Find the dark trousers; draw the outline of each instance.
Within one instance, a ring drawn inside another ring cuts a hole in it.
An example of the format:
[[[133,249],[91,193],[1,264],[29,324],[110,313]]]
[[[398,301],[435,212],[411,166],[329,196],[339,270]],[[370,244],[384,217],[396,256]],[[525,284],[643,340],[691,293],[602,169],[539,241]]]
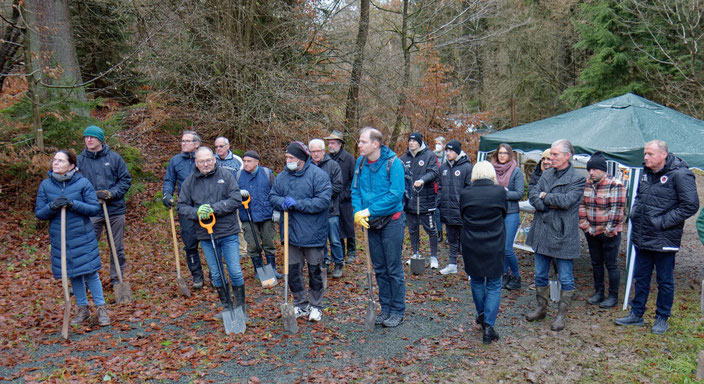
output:
[[[186,254],[187,263],[189,270],[193,276],[194,280],[203,278],[203,274],[201,262],[198,250],[199,241],[196,237],[195,231],[197,223],[180,214],[178,214],[179,220],[181,238],[184,244],[184,250]]]
[[[659,316],[669,318],[671,314],[671,309],[674,298],[674,277],[673,275],[676,252],[658,252],[645,250],[641,250],[636,248],[634,272],[635,286],[635,293],[634,297],[631,301],[631,311],[637,316],[643,316],[650,289],[651,278],[653,269],[656,269],[656,279],[658,286],[658,290],[656,304],[656,315]]]
[[[294,297],[294,305],[301,308],[305,308],[308,304],[321,310],[324,291],[321,264],[323,260],[323,247],[301,247],[289,245],[289,287]],[[306,292],[302,271],[306,263],[308,264],[309,280],[309,288]]]
[[[125,225],[125,214],[109,216],[112,233],[120,268],[124,278],[126,271],[126,262],[123,241]],[[91,220],[97,239],[100,240],[103,228],[106,227],[105,222],[105,218],[101,216],[91,217]],[[119,280],[111,250],[108,257],[110,261],[110,274],[112,284],[118,284]],[[107,241],[110,248],[110,241]]]
[[[604,291],[605,287],[604,274],[604,265],[608,273],[609,287],[608,296],[618,297],[620,278],[620,274],[617,261],[619,247],[621,238],[620,233],[612,237],[607,237],[604,233],[594,236],[585,234],[590,254],[593,272],[594,284],[595,291]]]
[[[437,257],[438,237],[437,226],[434,219],[434,211],[423,213],[419,215],[410,212],[406,212],[408,230],[412,248],[414,254],[419,253],[419,239],[420,235],[419,224],[419,220],[429,237],[431,253],[431,257]]]
[[[381,229],[368,231],[370,256],[375,273],[379,292],[379,300],[381,307],[381,312],[395,315],[404,316],[405,312],[405,286],[404,273],[401,259],[404,231],[402,219],[392,220]]]
[[[460,248],[461,243],[460,241],[462,226],[446,224],[445,227],[447,239],[449,243],[449,264],[457,264],[457,258]]]

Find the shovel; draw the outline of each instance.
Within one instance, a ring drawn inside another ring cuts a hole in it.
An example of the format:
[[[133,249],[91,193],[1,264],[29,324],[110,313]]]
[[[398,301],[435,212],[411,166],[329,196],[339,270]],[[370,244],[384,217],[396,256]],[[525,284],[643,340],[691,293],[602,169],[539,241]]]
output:
[[[368,233],[366,228],[363,229],[364,241],[366,244],[366,254],[367,276],[369,291],[369,301],[367,307],[365,318],[365,328],[369,330],[374,330],[377,316],[377,305],[374,301],[373,293],[372,278],[372,267],[370,255],[370,247],[368,239]]]
[[[229,309],[226,309],[221,312],[226,334],[236,333],[239,334],[246,332],[246,321],[242,305],[234,309],[234,304],[231,304]],[[215,216],[212,212],[209,216],[213,219],[210,223],[206,224],[199,218],[200,226],[206,229],[210,237],[211,242],[216,260],[218,271],[221,277],[221,281],[226,291],[226,295],[230,300],[231,303],[234,303],[230,293],[230,287],[229,276],[225,275],[224,268],[220,255],[218,254],[213,235],[213,227],[216,222]]]
[[[60,237],[61,245],[61,262],[62,284],[64,294],[65,306],[64,315],[61,334],[64,339],[68,339],[69,322],[70,314],[70,306],[71,306],[68,286],[67,267],[66,238],[66,208],[64,205],[61,209],[61,239]]]
[[[263,257],[264,261],[268,263],[260,267],[255,267],[257,275],[258,276],[263,288],[270,288],[276,286],[277,280],[272,265],[267,262],[266,257]],[[252,219],[251,215],[249,211],[248,206],[251,201],[251,194],[246,200],[242,202],[249,221],[250,227],[257,249],[261,251],[259,240]],[[255,265],[253,257],[252,259],[253,266]]]
[[[289,227],[288,223],[289,221],[288,212],[284,210],[284,226],[283,230],[284,236],[284,260],[283,264],[284,270],[284,303],[280,304],[280,309],[283,321],[284,329],[289,332],[294,333],[298,333],[298,328],[293,306],[294,305],[288,303],[288,286],[289,264]]]
[[[118,277],[119,282],[114,285],[115,300],[117,304],[130,304],[133,300],[130,284],[124,281],[117,254],[111,229],[110,219],[108,213],[105,201],[101,200],[100,202],[103,208],[107,233],[115,267]]]
[[[419,253],[415,253],[411,256],[410,263],[411,261],[410,268],[413,275],[422,275],[425,270],[425,266],[426,262],[424,257]],[[416,191],[417,201],[417,214],[419,235],[420,238],[420,189]]]
[[[173,240],[173,244],[177,275],[176,281],[179,291],[182,296],[190,297],[191,295],[185,281],[181,275],[179,253],[177,239],[176,234],[174,217],[173,212],[173,206],[169,209],[171,229]]]
[[[555,272],[555,279],[549,279],[549,289],[550,297],[553,302],[557,302],[560,300],[561,284],[559,280],[559,276],[558,271],[557,264],[554,257],[551,262],[554,268]]]

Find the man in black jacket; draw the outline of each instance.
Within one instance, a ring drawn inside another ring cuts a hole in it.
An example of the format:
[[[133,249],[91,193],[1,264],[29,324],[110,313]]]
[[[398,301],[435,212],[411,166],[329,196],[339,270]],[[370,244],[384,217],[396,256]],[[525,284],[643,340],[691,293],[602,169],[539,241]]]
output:
[[[635,202],[631,213],[632,231],[631,238],[636,249],[633,276],[635,280],[635,294],[631,302],[630,315],[614,320],[617,325],[643,325],[643,316],[650,289],[650,284],[653,268],[655,268],[658,287],[656,306],[656,319],[651,331],[660,335],[668,330],[668,323],[674,298],[674,278],[673,273],[676,253],[679,249],[685,220],[695,214],[699,207],[695,178],[685,161],[673,154],[669,153],[667,144],[659,139],[647,143],[644,150],[644,169],[640,179]]]
[[[339,195],[339,207],[340,211],[339,220],[340,235],[343,251],[346,249],[346,263],[353,263],[356,256],[355,230],[353,209],[351,199],[351,186],[354,175],[356,161],[353,155],[346,151],[343,147],[343,134],[336,130],[324,139],[327,141],[329,156],[340,165],[341,171],[343,188]]]
[[[77,164],[81,174],[89,180],[93,186],[99,199],[105,202],[107,208],[113,239],[121,270],[124,274],[126,270],[126,262],[123,242],[126,207],[124,197],[131,185],[131,176],[125,162],[121,156],[112,150],[108,145],[104,144],[104,131],[98,126],[88,126],[83,133],[85,148],[77,158]],[[103,228],[106,224],[102,209],[99,216],[90,217],[98,240],[101,236]],[[113,256],[109,255],[111,280],[113,285],[119,282]]]
[[[312,162],[328,174],[332,185],[332,194],[328,218],[328,238],[330,245],[330,253],[334,262],[333,278],[342,278],[343,261],[343,250],[340,239],[339,218],[339,195],[343,188],[341,169],[338,163],[330,158],[325,152],[325,144],[323,140],[319,139],[314,139],[309,142],[309,150],[311,154]],[[324,257],[327,265],[329,262],[326,251]]]
[[[400,158],[404,164],[406,181],[406,203],[404,209],[406,214],[409,236],[414,254],[419,253],[419,220],[429,237],[431,251],[430,264],[431,268],[437,269],[439,264],[437,258],[438,234],[434,217],[434,212],[436,208],[437,188],[435,181],[438,176],[438,162],[435,153],[427,147],[422,138],[422,133],[415,132],[410,135],[408,143],[408,151]]]

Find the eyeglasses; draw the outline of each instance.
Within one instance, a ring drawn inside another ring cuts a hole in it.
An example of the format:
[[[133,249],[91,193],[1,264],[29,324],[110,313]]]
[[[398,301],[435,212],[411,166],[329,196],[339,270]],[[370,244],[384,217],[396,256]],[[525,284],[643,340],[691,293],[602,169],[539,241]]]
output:
[[[323,153],[326,151],[322,150],[310,150],[310,153]]]
[[[216,145],[215,148],[220,149],[220,148],[224,148],[228,145]]]
[[[181,140],[181,143],[194,143],[197,141],[195,140],[187,140],[183,139],[185,140]]]
[[[215,159],[209,159],[205,160],[201,160],[195,162],[199,165],[206,165],[215,162]]]
[[[498,152],[498,155],[509,155],[509,153],[507,152]]]

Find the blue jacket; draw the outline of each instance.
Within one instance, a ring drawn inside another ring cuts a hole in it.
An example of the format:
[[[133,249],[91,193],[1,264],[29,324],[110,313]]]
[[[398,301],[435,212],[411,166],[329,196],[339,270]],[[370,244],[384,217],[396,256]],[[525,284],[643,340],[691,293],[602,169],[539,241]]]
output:
[[[396,158],[396,154],[387,147],[382,145],[380,156],[376,162],[369,164],[365,156],[360,156],[357,160],[351,190],[353,208],[355,213],[368,208],[370,212],[370,220],[376,217],[392,215],[403,210],[402,200],[405,189],[404,168],[402,162]],[[394,157],[392,164],[387,174],[387,162]]]
[[[131,185],[131,176],[124,160],[119,154],[111,150],[108,145],[104,145],[101,151],[93,152],[84,149],[77,158],[77,165],[82,175],[90,181],[96,191],[101,190],[108,190],[112,195],[111,199],[106,201],[107,208],[109,216],[125,214],[126,210],[125,201],[124,197]],[[97,216],[103,216],[102,208]]]
[[[163,196],[173,196],[176,187],[180,191],[181,184],[192,174],[195,168],[195,151],[188,153],[182,152],[179,154],[172,157],[169,162],[164,177]]]
[[[221,159],[216,153],[215,157],[219,166],[229,168],[235,175],[238,170],[242,167],[243,163],[242,159],[238,156],[233,154],[232,151],[228,151],[225,159]]]
[[[89,180],[77,173],[68,181],[60,182],[53,178],[53,172],[49,171],[49,178],[42,181],[39,187],[36,200],[35,215],[39,220],[50,220],[49,228],[51,247],[51,259],[53,276],[57,279],[61,279],[61,210],[54,211],[48,206],[56,197],[64,196],[73,202],[73,207],[66,210],[66,237],[67,271],[68,277],[75,277],[99,271],[101,265],[97,240],[90,218],[98,215],[101,210],[95,191]]]
[[[256,170],[252,173],[242,170],[237,181],[241,190],[247,190],[252,198],[249,204],[249,213],[255,223],[271,220],[273,215],[273,208],[268,199],[274,179],[273,171],[264,167],[258,166]],[[245,211],[244,206],[239,208],[239,216],[241,221],[246,222],[250,220]]]
[[[302,247],[323,247],[328,239],[328,213],[330,206],[332,190],[330,179],[325,171],[312,164],[310,159],[305,162],[303,169],[296,171],[291,171],[287,169],[277,175],[274,185],[269,194],[269,200],[274,209],[280,210],[285,197],[290,196],[295,200],[295,207],[289,210],[289,241],[291,245]]]

